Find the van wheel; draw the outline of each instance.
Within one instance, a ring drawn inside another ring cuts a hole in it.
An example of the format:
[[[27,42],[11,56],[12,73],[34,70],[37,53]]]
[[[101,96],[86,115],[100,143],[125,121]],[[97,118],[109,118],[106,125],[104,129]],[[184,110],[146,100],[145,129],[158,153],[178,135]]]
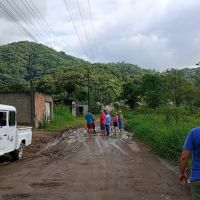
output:
[[[14,150],[11,154],[13,160],[20,160],[22,158],[24,145],[25,144],[21,143],[19,149],[18,150]]]

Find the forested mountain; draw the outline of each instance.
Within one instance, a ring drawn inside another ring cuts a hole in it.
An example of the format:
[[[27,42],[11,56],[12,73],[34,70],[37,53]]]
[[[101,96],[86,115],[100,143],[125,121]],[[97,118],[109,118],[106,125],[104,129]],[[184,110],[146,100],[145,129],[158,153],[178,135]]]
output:
[[[43,45],[30,42],[17,42],[19,43],[14,43],[6,45],[0,47],[0,76],[1,83],[5,84],[6,81],[9,85],[11,83],[17,82],[21,84],[25,83],[29,78],[29,53],[31,56],[31,63],[33,67],[32,73],[34,77],[32,78],[41,76],[43,74],[52,73],[55,71],[69,67],[79,63],[83,63],[84,61],[71,56],[67,55],[63,52],[57,52],[54,50]]]
[[[180,105],[186,103],[191,106],[194,105],[200,105],[200,75],[200,68],[179,70],[173,69],[168,70],[162,73],[159,73],[153,70],[146,70],[141,68],[136,65],[123,62],[119,63],[95,63],[93,64],[66,54],[63,52],[58,52],[50,48],[40,44],[24,41],[5,45],[0,47],[0,92],[15,91],[30,91],[30,79],[32,79],[33,89],[36,91],[48,94],[59,100],[76,100],[80,102],[87,102],[88,98],[88,87],[90,92],[90,100],[93,105],[97,102],[109,103],[123,98],[131,107],[135,107],[141,101],[152,107],[162,106],[168,102],[172,102],[176,105]]]
[[[200,67],[196,67],[198,68],[185,68],[180,71],[182,72],[185,79],[191,82],[200,86]]]
[[[104,101],[112,101],[118,98],[121,93],[122,85],[126,82],[138,77],[149,71],[140,68],[136,65],[125,63],[110,63],[106,64],[98,63],[93,64],[66,54],[63,52],[58,52],[41,44],[31,42],[23,41],[0,46],[0,88],[1,92],[10,91],[27,91],[31,88],[29,87],[30,73],[32,76],[34,89],[40,92],[43,92],[61,98],[68,98],[81,100],[83,101],[87,99],[88,75],[89,77],[89,84],[92,95],[97,95],[97,92],[100,92],[104,99]],[[32,70],[30,72],[30,65],[32,66]]]

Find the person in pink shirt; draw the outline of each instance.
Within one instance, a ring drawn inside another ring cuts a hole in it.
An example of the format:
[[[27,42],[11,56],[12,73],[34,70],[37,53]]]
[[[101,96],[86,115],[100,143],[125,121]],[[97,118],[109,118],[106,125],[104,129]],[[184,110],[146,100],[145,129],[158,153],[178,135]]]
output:
[[[118,115],[116,112],[113,118],[112,118],[114,129],[115,136],[116,136],[118,125]]]
[[[106,119],[106,115],[104,111],[101,111],[100,114],[100,126],[102,134],[105,136],[105,129]]]

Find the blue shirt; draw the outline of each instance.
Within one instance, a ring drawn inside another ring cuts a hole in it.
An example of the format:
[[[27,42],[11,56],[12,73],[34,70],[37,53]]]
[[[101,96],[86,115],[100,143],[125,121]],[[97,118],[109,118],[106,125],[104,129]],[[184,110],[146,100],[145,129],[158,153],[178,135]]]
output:
[[[106,125],[110,125],[111,121],[111,117],[108,113],[106,116]]]
[[[94,122],[93,117],[91,113],[87,113],[85,117],[87,122],[87,124],[92,124]]]
[[[183,150],[187,150],[192,152],[192,168],[191,181],[198,180],[200,180],[200,126],[191,130],[187,137],[183,148],[185,149]]]

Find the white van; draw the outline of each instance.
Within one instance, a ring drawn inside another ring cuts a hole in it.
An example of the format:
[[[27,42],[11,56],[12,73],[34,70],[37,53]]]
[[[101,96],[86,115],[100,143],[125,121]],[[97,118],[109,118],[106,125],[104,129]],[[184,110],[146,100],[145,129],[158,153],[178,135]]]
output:
[[[31,144],[32,138],[32,127],[17,127],[16,118],[16,108],[12,106],[4,105],[0,104],[0,156],[9,153],[11,154],[14,160],[17,160],[22,158],[23,148],[28,145]]]

